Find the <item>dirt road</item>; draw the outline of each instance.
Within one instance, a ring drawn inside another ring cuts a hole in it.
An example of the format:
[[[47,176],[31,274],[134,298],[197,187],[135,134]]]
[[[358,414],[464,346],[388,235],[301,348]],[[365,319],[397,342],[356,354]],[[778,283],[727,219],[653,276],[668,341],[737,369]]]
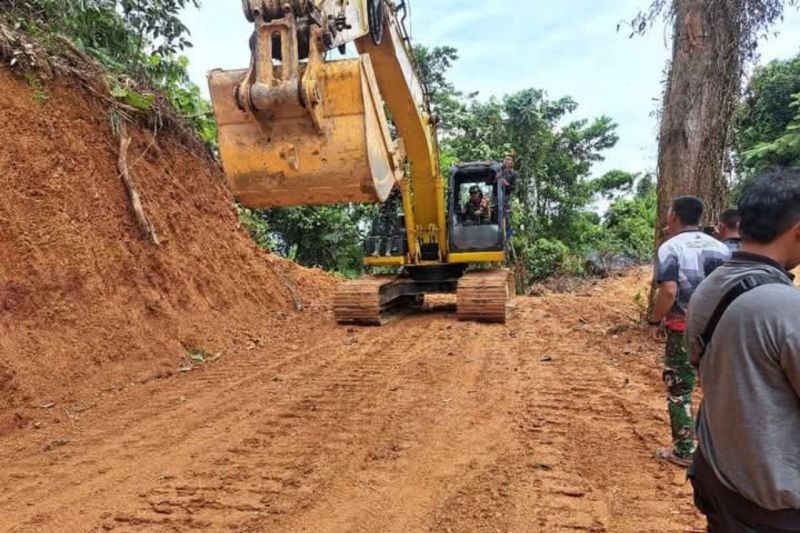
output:
[[[0,530],[17,532],[62,531],[356,531],[371,532],[564,531],[659,532],[696,530],[703,524],[692,508],[690,492],[679,470],[652,460],[653,449],[669,440],[656,357],[657,345],[631,322],[636,316],[634,297],[644,279],[641,274],[590,286],[574,294],[520,299],[513,319],[506,327],[459,323],[448,305],[439,305],[426,314],[402,319],[380,329],[334,327],[328,310],[300,324],[276,317],[273,330],[250,342],[250,347],[167,378],[114,386],[95,397],[43,408],[29,427],[0,440]]]

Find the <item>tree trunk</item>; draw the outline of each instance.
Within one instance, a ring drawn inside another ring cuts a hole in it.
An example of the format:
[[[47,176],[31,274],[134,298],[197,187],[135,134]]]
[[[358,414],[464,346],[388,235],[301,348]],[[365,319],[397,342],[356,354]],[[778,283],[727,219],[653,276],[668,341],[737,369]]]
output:
[[[727,186],[723,168],[729,131],[738,96],[742,64],[740,49],[741,30],[736,16],[737,10],[743,9],[744,0],[674,0],[674,33],[673,54],[665,91],[659,142],[658,217],[657,243],[663,242],[667,214],[672,199],[681,195],[691,194],[702,198],[707,204],[706,222],[712,222],[726,208]]]

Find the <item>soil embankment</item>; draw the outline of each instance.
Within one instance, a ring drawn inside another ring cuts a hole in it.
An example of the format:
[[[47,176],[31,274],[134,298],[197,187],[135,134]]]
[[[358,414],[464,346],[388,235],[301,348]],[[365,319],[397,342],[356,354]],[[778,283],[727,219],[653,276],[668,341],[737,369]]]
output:
[[[324,274],[308,271],[258,250],[238,224],[232,200],[214,163],[200,150],[188,148],[167,131],[153,133],[128,126],[133,142],[127,155],[130,169],[162,244],[154,247],[139,232],[117,169],[119,141],[111,134],[106,106],[66,80],[44,88],[0,68],[0,280],[0,417],[22,424],[30,407],[77,399],[89,392],[170,374],[192,350],[215,354],[268,337],[277,313],[298,317],[294,300],[305,300],[305,316],[312,311],[318,296],[330,290],[332,280]]]

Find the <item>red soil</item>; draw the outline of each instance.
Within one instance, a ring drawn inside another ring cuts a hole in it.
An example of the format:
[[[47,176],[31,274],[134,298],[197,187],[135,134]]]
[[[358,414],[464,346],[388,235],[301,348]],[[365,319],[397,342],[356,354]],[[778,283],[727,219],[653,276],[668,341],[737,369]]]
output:
[[[307,271],[258,249],[239,226],[233,203],[215,164],[204,154],[185,147],[168,132],[153,133],[129,127],[133,140],[127,157],[146,210],[163,242],[156,248],[140,235],[117,170],[118,142],[110,132],[106,109],[99,101],[64,81],[49,87],[45,101],[39,101],[26,81],[0,68],[0,280],[0,413],[50,402],[121,383],[169,373],[192,348],[214,353],[267,333],[277,312],[295,315],[295,297],[312,305],[331,288],[332,280],[324,273]]]

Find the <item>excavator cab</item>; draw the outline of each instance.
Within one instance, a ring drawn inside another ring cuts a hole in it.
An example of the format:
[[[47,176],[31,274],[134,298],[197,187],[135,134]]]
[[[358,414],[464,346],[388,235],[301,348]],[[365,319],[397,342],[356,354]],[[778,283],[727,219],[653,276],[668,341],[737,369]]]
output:
[[[451,253],[502,252],[505,246],[505,230],[506,220],[504,188],[498,185],[495,178],[500,170],[499,163],[465,163],[454,166],[451,173],[449,196],[449,223],[450,249]],[[476,206],[484,205],[479,216],[468,213],[472,201]]]

